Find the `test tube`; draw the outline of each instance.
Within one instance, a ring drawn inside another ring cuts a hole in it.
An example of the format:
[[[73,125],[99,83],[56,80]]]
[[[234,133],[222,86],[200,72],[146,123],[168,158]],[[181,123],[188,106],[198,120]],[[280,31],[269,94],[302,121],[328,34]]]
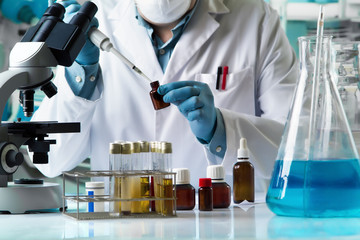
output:
[[[137,172],[141,169],[140,162],[140,143],[138,142],[132,142],[131,145],[131,152],[132,170],[136,171]],[[141,177],[139,176],[132,176],[131,179],[131,190],[130,188],[131,194],[131,199],[137,199],[141,198]],[[136,200],[131,202],[131,213],[142,213],[141,208],[141,202]]]
[[[150,160],[149,143],[146,141],[139,141],[140,145],[140,160],[139,165],[140,163],[141,169],[139,170],[149,171],[150,169]],[[145,198],[150,196],[150,185],[149,176],[147,175],[143,175],[140,180],[141,188],[141,198]],[[149,212],[149,201],[141,201],[141,210],[144,214]]]
[[[168,172],[168,173],[172,171],[172,144],[169,142],[161,142],[161,149],[162,159],[163,171]],[[161,197],[166,198],[173,198],[173,182],[172,175],[164,175],[162,181],[161,188],[160,186],[160,191]],[[167,216],[173,215],[174,207],[174,201],[172,200],[163,200],[165,201],[161,201],[161,213],[162,215]]]
[[[156,160],[157,158],[157,142],[153,141],[151,141],[150,143],[149,141],[150,153],[150,169],[153,171],[158,171],[158,165]],[[155,195],[155,180],[154,176],[151,176],[150,191],[150,197],[154,197]],[[155,201],[151,201],[150,203],[151,207],[151,211],[155,212],[156,210]]]
[[[121,169],[121,144],[117,143],[110,143],[109,150],[109,165],[110,171],[120,171]],[[112,198],[115,198],[120,199],[121,197],[121,178],[119,177],[113,176],[111,177],[110,186],[110,194]],[[116,202],[115,200],[110,206],[110,212],[116,213],[120,213],[121,209],[121,201]]]
[[[121,170],[124,174],[128,174],[132,169],[131,160],[131,144],[129,143],[122,143],[121,146]],[[121,198],[125,200],[130,200],[131,198],[131,182],[130,177],[124,175],[121,179]],[[126,215],[130,215],[131,211],[131,202],[129,201],[123,201],[121,205],[121,214]]]

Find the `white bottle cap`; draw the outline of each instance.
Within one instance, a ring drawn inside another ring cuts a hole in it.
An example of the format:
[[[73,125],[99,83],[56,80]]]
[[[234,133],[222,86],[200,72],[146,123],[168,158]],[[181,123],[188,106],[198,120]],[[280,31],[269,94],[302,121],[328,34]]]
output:
[[[240,158],[249,158],[249,151],[248,151],[246,138],[241,138],[240,141],[240,145],[238,151],[237,157]]]
[[[100,189],[104,188],[104,182],[86,182],[85,184],[85,188],[90,189]]]
[[[174,168],[173,170],[176,174],[176,184],[189,184],[190,182],[190,171],[186,168]]]
[[[223,182],[225,177],[225,173],[224,169],[222,165],[211,165],[207,167],[207,178],[211,178],[213,180],[221,180],[221,182]]]

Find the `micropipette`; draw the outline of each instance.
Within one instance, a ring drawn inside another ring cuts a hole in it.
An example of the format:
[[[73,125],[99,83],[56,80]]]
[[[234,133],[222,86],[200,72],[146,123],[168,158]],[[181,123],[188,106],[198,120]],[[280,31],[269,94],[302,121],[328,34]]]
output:
[[[137,67],[125,57],[117,50],[113,47],[113,45],[108,37],[95,27],[94,27],[90,29],[88,34],[89,38],[93,44],[97,46],[100,50],[113,53],[113,54],[128,66],[151,83],[152,82],[154,82],[148,77]]]

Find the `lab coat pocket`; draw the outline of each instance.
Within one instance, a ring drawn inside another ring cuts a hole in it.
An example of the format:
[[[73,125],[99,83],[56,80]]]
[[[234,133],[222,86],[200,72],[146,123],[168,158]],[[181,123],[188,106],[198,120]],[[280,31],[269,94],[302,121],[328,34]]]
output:
[[[226,85],[225,90],[221,90],[222,74],[221,76],[220,89],[216,89],[217,74],[197,74],[194,80],[208,84],[214,96],[215,107],[224,108],[237,112],[249,114],[255,114],[255,86],[252,68],[246,68],[237,72],[228,74],[226,80]]]

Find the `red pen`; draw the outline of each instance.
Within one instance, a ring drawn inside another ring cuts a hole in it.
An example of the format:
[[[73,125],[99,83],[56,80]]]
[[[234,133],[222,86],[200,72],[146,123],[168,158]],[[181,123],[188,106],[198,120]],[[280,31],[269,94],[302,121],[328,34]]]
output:
[[[224,66],[223,73],[222,86],[222,90],[225,90],[226,86],[226,79],[228,72],[228,66]]]

